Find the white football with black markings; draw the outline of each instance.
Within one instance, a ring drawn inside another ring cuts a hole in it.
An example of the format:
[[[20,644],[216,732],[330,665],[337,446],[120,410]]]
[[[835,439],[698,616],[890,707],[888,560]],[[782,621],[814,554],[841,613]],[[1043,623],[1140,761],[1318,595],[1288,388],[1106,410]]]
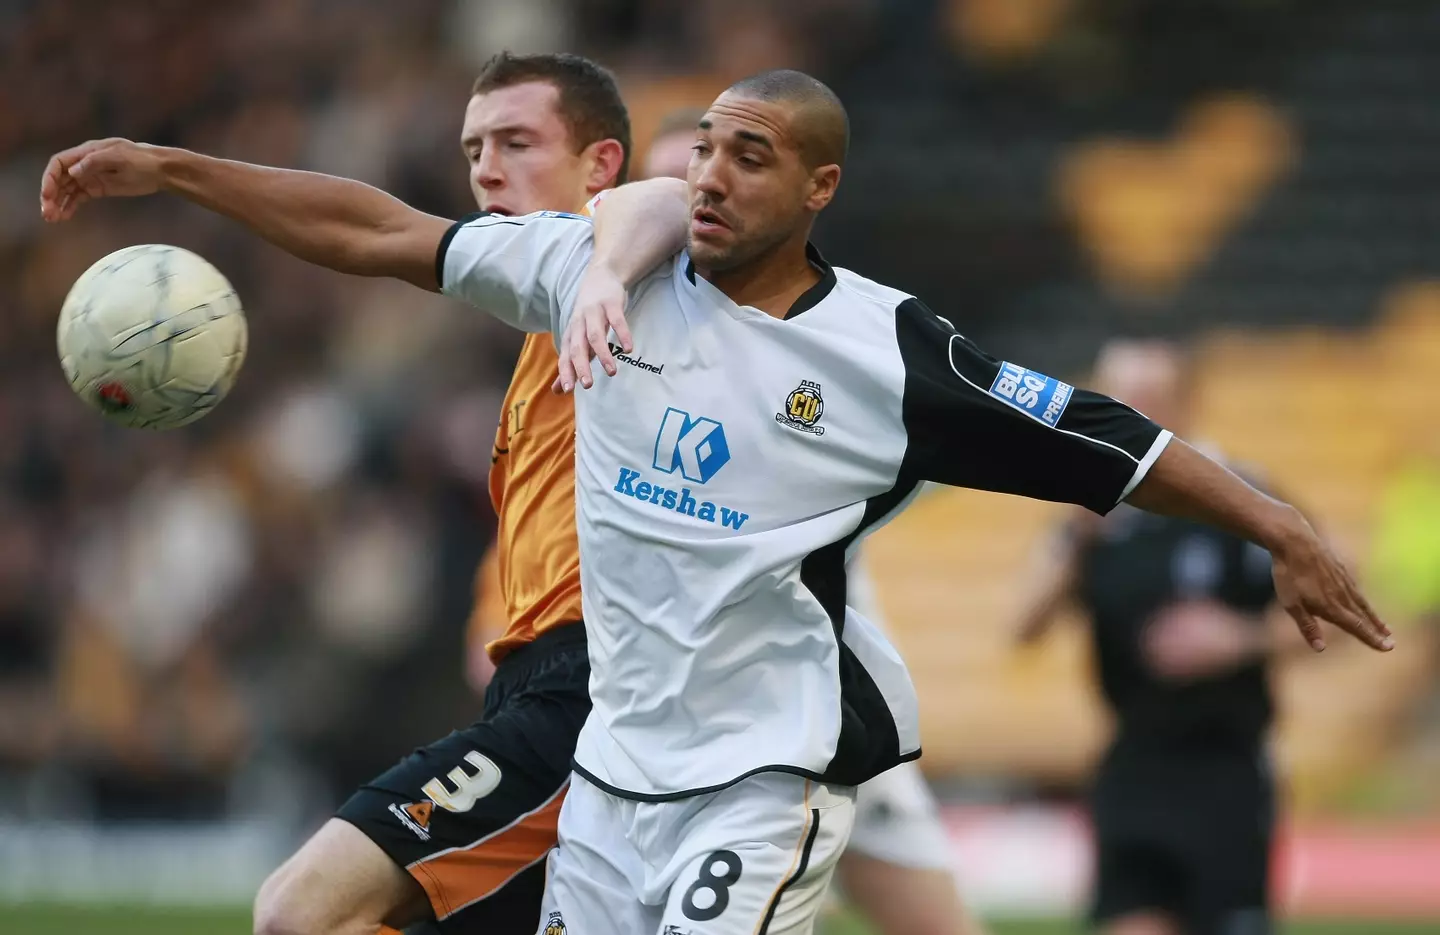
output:
[[[242,307],[232,286],[212,264],[190,251],[168,245],[148,244],[127,247],[98,260],[75,282],[63,305],[57,327],[57,345],[64,374],[76,394],[112,421],[133,428],[171,429],[193,422],[214,408],[230,392],[247,351],[248,330]]]

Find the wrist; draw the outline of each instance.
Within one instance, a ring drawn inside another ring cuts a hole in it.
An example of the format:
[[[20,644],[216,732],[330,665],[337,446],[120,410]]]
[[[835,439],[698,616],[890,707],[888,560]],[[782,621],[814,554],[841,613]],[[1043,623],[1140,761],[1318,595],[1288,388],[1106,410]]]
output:
[[[139,144],[147,150],[155,162],[158,185],[162,190],[172,193],[182,193],[186,183],[192,175],[196,154],[187,150],[172,147],[154,146],[147,144]]]
[[[1295,507],[1279,501],[1271,500],[1271,508],[1262,513],[1255,532],[1255,541],[1277,558],[1282,558],[1297,546],[1313,539],[1315,534],[1309,523]]]
[[[593,274],[613,281],[625,289],[631,288],[640,277],[640,273],[632,269],[633,263],[627,263],[624,257],[598,254],[592,258],[590,270]]]

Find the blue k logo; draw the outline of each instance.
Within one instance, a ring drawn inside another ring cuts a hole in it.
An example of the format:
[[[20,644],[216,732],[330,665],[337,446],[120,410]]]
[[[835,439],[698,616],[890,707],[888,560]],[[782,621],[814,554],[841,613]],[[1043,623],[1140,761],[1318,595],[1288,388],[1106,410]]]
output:
[[[668,408],[657,436],[653,466],[663,472],[673,474],[678,467],[685,480],[704,484],[729,461],[730,455],[721,422],[706,418],[692,418],[687,412],[673,408]]]

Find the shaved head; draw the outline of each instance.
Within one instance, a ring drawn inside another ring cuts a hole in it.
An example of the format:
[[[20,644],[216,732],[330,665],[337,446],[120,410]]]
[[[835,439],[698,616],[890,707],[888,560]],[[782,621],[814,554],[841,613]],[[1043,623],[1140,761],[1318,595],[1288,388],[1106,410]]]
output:
[[[805,73],[793,70],[771,70],[743,79],[730,87],[726,93],[732,96],[788,106],[792,113],[791,131],[806,167],[810,169],[826,165],[843,166],[848,149],[849,137],[848,115],[840,99],[828,86]]]
[[[843,106],[830,89],[816,79],[796,71],[768,71],[736,83],[714,100],[697,126],[687,170],[692,209],[690,255],[702,275],[736,274],[743,283],[748,275],[737,270],[762,270],[775,263],[794,269],[801,280],[813,274],[806,246],[815,218],[832,201],[842,174],[848,139],[848,120]]]

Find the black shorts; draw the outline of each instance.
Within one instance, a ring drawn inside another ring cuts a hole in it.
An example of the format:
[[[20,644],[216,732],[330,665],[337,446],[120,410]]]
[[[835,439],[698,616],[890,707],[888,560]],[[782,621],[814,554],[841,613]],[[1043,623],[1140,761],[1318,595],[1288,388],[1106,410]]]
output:
[[[1116,746],[1107,755],[1096,781],[1092,803],[1098,867],[1091,921],[1098,925],[1138,911],[1161,911],[1177,920],[1187,935],[1267,935],[1271,930],[1269,885],[1276,793],[1263,750],[1138,750]]]
[[[502,660],[486,693],[481,720],[415,752],[356,792],[336,814],[359,828],[425,888],[439,928],[447,933],[532,933],[538,928],[547,854],[555,843],[559,810],[566,791],[578,734],[589,712],[589,666],[582,624],[553,628]]]

